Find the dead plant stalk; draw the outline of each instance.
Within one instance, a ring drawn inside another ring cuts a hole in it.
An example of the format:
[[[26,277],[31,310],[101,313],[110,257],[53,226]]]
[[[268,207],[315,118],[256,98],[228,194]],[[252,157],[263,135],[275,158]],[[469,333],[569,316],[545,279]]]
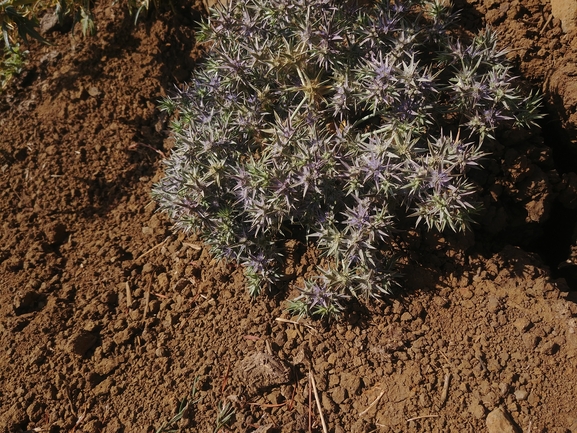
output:
[[[314,376],[311,369],[309,373],[310,380],[315,398],[316,403],[320,418],[323,430],[323,433],[328,433],[328,430],[323,416],[322,409],[320,401],[318,394],[314,377]]]

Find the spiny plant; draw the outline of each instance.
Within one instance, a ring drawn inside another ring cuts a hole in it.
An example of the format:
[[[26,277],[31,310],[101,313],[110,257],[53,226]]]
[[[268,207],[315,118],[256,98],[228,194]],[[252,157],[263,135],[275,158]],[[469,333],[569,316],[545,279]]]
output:
[[[55,10],[59,18],[59,22],[63,22],[66,16],[71,16],[75,25],[79,22],[83,36],[92,35],[96,34],[96,26],[91,7],[92,2],[89,0],[57,0]],[[126,0],[121,3],[125,4],[130,15],[134,15],[134,25],[136,25],[143,11],[148,12],[151,4],[150,0]],[[153,3],[158,10],[159,4],[158,0],[153,0]],[[111,3],[116,4],[120,2],[116,0]]]
[[[14,45],[10,48],[4,46],[4,51],[2,56],[0,56],[0,93],[4,91],[13,78],[21,73],[24,68],[28,54],[28,50],[22,50],[19,45]]]
[[[255,295],[281,278],[283,256],[282,243],[295,227],[301,227],[325,256],[327,265],[318,269],[317,277],[308,279],[288,308],[295,313],[322,316],[339,315],[350,297],[368,300],[390,294],[396,281],[390,241],[397,220],[407,214],[428,229],[467,230],[478,205],[472,198],[476,188],[466,175],[485,155],[483,143],[493,138],[498,125],[527,126],[538,117],[539,97],[524,94],[517,88],[504,52],[498,49],[496,34],[487,28],[467,44],[451,35],[455,17],[441,0],[384,0],[357,4],[332,0],[248,0],[228,2],[213,9],[209,19],[202,24],[197,38],[207,49],[206,57],[186,87],[162,102],[162,109],[178,114],[170,127],[176,144],[165,164],[165,177],[153,187],[153,196],[174,221],[177,229],[198,232],[216,256],[237,262],[244,268],[249,294]]]
[[[2,32],[4,46],[11,49],[18,39],[27,43],[29,36],[39,41],[46,43],[45,39],[38,33],[37,28],[39,27],[38,16],[53,9],[57,16],[60,23],[64,22],[67,17],[72,17],[73,25],[80,24],[83,36],[93,35],[97,32],[91,6],[93,2],[89,0],[0,0],[0,28]],[[135,25],[143,12],[148,12],[151,6],[151,0],[123,0],[123,4],[127,7],[129,13],[134,16]],[[159,0],[152,0],[152,4],[158,9],[160,5]],[[112,3],[117,3],[117,0]]]
[[[199,402],[201,398],[194,399],[197,392],[197,388],[196,386],[199,378],[198,375],[195,379],[189,396],[185,396],[179,403],[176,413],[171,419],[163,423],[154,433],[174,433],[180,430],[178,424],[189,407]],[[215,422],[215,427],[212,433],[218,433],[232,421],[235,414],[235,411],[230,402],[219,402],[217,406],[217,410]]]
[[[38,22],[36,18],[34,7],[38,0],[0,0],[0,28],[2,32],[4,47],[12,49],[17,34],[26,43],[29,35],[30,36],[43,42],[43,39],[36,29]]]
[[[215,423],[215,427],[212,433],[218,433],[229,424],[232,420],[234,415],[235,415],[235,411],[230,402],[219,402],[217,406],[217,413]]]

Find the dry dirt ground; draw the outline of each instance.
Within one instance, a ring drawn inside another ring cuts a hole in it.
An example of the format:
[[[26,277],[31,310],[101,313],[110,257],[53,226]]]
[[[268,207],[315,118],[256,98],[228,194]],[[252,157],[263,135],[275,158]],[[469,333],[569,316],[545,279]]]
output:
[[[276,292],[251,300],[243,287],[241,273],[234,265],[215,262],[196,238],[172,232],[164,215],[156,213],[150,187],[162,174],[162,155],[171,149],[166,120],[157,109],[157,100],[187,79],[201,53],[194,45],[195,23],[202,16],[201,4],[183,4],[141,20],[135,28],[123,6],[106,2],[95,7],[98,36],[84,39],[59,30],[46,35],[52,46],[32,45],[29,67],[0,98],[0,432],[154,432],[177,413],[179,404],[196,387],[196,394],[176,426],[186,432],[214,432],[219,404],[231,403],[236,413],[223,432],[322,432],[324,422],[329,432],[472,432],[577,433],[577,311],[572,247],[576,219],[577,34],[565,34],[546,0],[459,0],[463,26],[471,31],[494,26],[527,87],[543,91],[546,117],[539,128],[527,133],[502,131],[483,172],[476,174],[485,208],[473,233],[463,236],[409,231],[398,240],[403,249],[404,291],[376,305],[356,305],[344,319],[330,325],[306,320],[294,325],[284,309],[285,302],[317,260],[316,253],[293,241],[287,263],[294,278]],[[315,380],[320,412],[311,384]]]

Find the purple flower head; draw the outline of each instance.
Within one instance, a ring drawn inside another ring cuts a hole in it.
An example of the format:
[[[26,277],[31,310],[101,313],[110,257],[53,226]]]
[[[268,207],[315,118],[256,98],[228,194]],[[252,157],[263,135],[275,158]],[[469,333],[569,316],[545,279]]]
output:
[[[447,188],[451,183],[452,178],[450,172],[444,169],[441,168],[437,169],[432,169],[429,174],[428,187],[432,189],[436,192],[439,193]]]

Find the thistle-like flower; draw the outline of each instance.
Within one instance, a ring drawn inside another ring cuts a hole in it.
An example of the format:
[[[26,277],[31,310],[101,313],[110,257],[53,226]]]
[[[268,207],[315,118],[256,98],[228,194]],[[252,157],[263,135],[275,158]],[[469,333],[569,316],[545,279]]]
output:
[[[162,109],[179,114],[171,126],[176,145],[166,162],[165,177],[154,187],[153,194],[181,230],[198,232],[216,255],[244,266],[249,292],[254,295],[280,280],[283,252],[278,247],[289,233],[288,226],[301,226],[326,258],[327,267],[318,270],[318,277],[307,281],[289,308],[296,313],[330,317],[343,311],[350,296],[366,301],[389,294],[397,282],[388,241],[398,216],[410,209],[415,222],[431,229],[466,230],[478,206],[472,199],[475,188],[466,175],[484,157],[483,142],[494,139],[496,128],[502,124],[529,125],[538,118],[539,98],[518,91],[503,52],[498,49],[496,36],[489,28],[468,43],[453,38],[451,28],[456,19],[444,2],[437,0],[381,0],[364,7],[334,0],[291,1],[287,0],[233,0],[215,9],[201,28],[198,37],[207,48],[206,60],[199,66],[187,88],[163,102]]]

